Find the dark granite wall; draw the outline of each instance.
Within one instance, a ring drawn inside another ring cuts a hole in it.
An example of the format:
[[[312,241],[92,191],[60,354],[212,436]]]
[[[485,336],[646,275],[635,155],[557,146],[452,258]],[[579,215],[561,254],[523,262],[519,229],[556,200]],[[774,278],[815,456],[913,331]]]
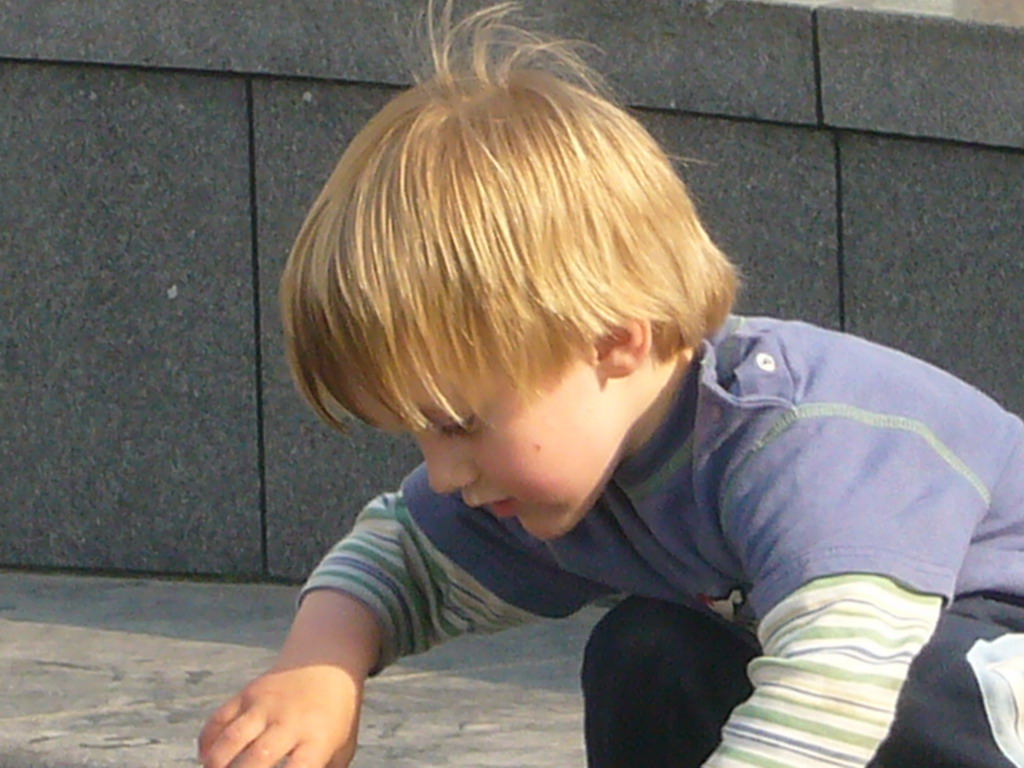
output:
[[[156,5],[138,0],[87,4],[66,0],[3,0],[0,11],[0,566],[55,567],[298,579],[347,527],[363,500],[395,483],[416,460],[408,443],[361,431],[343,440],[319,425],[294,395],[281,355],[274,293],[280,268],[304,212],[348,139],[397,87],[406,83],[419,0],[184,0]],[[680,163],[712,233],[742,266],[747,280],[741,310],[808,319],[891,343],[950,368],[1018,411],[1024,411],[1024,341],[1019,333],[1024,269],[1024,12],[1018,4],[976,0],[744,0],[690,0],[636,4],[635,0],[525,0],[526,16],[548,30],[593,41],[604,51],[587,54]]]

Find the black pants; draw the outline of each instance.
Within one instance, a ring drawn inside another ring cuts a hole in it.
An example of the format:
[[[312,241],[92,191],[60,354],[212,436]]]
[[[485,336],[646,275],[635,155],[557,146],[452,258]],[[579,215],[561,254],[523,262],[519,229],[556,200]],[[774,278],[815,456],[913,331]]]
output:
[[[585,654],[581,676],[585,702],[585,733],[589,768],[697,768],[720,742],[722,727],[732,710],[753,692],[746,675],[746,664],[762,651],[750,635],[715,617],[685,607],[641,598],[630,598],[611,610],[593,630]],[[1024,608],[1001,600],[977,596],[957,600],[944,612],[933,637],[912,664],[897,704],[896,716],[890,732],[869,765],[878,768],[1015,768],[995,744],[975,675],[965,657],[978,638],[992,640],[1008,632],[1024,632]]]

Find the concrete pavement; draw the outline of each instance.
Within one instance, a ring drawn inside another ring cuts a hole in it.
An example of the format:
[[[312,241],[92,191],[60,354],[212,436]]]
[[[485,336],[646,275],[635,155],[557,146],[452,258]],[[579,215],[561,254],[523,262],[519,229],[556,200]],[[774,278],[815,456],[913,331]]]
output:
[[[0,768],[92,768],[195,765],[194,740],[208,712],[268,665],[290,622],[296,591],[293,587],[114,578],[0,571]],[[355,768],[423,768],[427,766],[545,768],[567,768],[584,765],[577,674],[582,646],[598,612],[590,611],[570,619],[513,630],[494,636],[462,639],[394,666],[369,684]]]

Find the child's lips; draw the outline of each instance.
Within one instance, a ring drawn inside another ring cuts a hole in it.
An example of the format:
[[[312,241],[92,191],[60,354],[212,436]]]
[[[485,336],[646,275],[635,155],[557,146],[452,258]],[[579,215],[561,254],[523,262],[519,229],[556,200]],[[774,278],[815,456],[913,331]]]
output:
[[[491,513],[500,518],[505,518],[514,517],[516,513],[514,499],[508,498],[492,502],[486,505]]]

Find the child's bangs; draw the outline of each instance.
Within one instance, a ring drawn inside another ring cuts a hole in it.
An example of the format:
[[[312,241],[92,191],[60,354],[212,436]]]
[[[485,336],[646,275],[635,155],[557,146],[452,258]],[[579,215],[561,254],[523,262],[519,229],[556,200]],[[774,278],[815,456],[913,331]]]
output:
[[[517,390],[529,391],[531,366],[512,351],[500,352],[501,341],[455,314],[422,314],[409,311],[421,302],[412,299],[396,313],[373,312],[372,321],[366,317],[367,307],[354,307],[340,291],[329,291],[316,297],[293,297],[286,331],[288,354],[298,388],[316,412],[334,428],[345,432],[346,413],[376,427],[399,431],[422,431],[440,416],[458,423],[482,409],[494,381],[506,380]]]

